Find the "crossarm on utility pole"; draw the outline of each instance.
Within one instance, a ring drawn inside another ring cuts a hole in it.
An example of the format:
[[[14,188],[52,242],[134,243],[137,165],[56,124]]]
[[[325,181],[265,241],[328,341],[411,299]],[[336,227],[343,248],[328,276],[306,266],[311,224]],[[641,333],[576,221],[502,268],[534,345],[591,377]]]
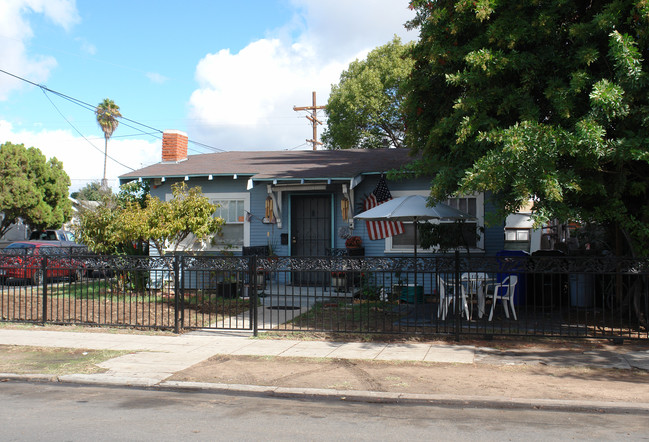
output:
[[[304,106],[300,107],[294,106],[293,109],[295,111],[311,111],[311,114],[306,116],[307,119],[312,122],[313,130],[313,139],[308,139],[305,141],[312,143],[313,150],[317,150],[317,145],[322,145],[323,143],[318,141],[317,136],[317,124],[323,124],[317,117],[317,111],[327,108],[324,105],[318,106],[316,102],[316,93],[314,90],[312,93],[312,100],[313,104],[310,106]]]

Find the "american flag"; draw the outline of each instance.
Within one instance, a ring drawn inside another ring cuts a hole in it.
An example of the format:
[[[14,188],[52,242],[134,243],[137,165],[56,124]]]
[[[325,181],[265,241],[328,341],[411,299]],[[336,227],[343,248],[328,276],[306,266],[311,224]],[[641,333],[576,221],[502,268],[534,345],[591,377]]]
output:
[[[404,227],[402,222],[386,221],[366,221],[366,226],[370,240],[383,239],[387,237],[404,233]],[[364,210],[366,211],[383,203],[392,199],[392,197],[386,183],[385,177],[382,174],[376,187],[370,195],[363,201]]]

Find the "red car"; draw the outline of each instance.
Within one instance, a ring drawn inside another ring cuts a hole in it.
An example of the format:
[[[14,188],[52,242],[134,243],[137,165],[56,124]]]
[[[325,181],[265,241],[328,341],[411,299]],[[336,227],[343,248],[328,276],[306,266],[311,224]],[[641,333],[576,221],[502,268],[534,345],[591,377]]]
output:
[[[28,280],[37,285],[43,283],[43,257],[47,255],[47,277],[55,279],[62,278],[67,278],[71,281],[79,279],[84,273],[85,267],[83,263],[70,257],[68,249],[61,246],[58,242],[36,241],[19,241],[11,244],[4,249],[0,258],[0,279],[4,280],[11,279],[21,279]]]

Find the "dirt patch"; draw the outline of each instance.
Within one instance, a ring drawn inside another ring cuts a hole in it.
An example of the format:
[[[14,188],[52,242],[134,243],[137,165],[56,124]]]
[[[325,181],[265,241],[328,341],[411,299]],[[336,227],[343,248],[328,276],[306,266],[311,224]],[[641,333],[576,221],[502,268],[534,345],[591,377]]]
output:
[[[248,300],[218,298],[208,293],[189,293],[185,295],[184,307],[176,312],[173,294],[163,294],[157,291],[139,293],[111,294],[105,286],[97,289],[88,285],[73,285],[60,283],[52,286],[44,307],[41,287],[29,286],[13,286],[0,288],[0,320],[13,321],[43,322],[45,316],[48,323],[96,325],[170,329],[174,329],[176,314],[180,319],[184,327],[191,328],[209,327],[215,324],[225,324],[233,321],[236,316],[251,309]]]
[[[322,388],[341,390],[360,390],[407,393],[467,395],[574,400],[649,402],[649,373],[636,370],[622,370],[575,367],[566,368],[537,365],[505,365],[501,366],[474,364],[436,364],[416,362],[395,362],[274,357],[216,356],[176,374],[170,380],[182,381],[290,387]]]
[[[55,375],[100,373],[107,370],[98,367],[96,364],[119,356],[128,353],[127,351],[119,351],[76,349],[69,349],[4,345],[0,345],[0,372],[4,373],[27,374],[48,374]]]

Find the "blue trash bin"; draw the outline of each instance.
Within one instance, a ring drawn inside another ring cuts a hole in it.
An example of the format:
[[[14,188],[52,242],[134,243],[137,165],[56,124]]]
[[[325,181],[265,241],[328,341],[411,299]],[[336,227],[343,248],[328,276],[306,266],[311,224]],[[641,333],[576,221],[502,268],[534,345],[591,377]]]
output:
[[[593,307],[595,295],[594,294],[595,279],[593,274],[585,274],[570,274],[569,278],[570,284],[570,291],[571,307]]]
[[[530,256],[528,252],[517,250],[501,250],[495,254],[499,258],[499,266],[502,271],[497,273],[497,280],[499,283],[504,281],[509,275],[515,275],[518,277],[518,281],[514,291],[514,297],[513,301],[514,305],[525,305],[526,279],[526,260],[522,259]],[[517,258],[517,259],[510,262],[506,261],[506,257]]]

